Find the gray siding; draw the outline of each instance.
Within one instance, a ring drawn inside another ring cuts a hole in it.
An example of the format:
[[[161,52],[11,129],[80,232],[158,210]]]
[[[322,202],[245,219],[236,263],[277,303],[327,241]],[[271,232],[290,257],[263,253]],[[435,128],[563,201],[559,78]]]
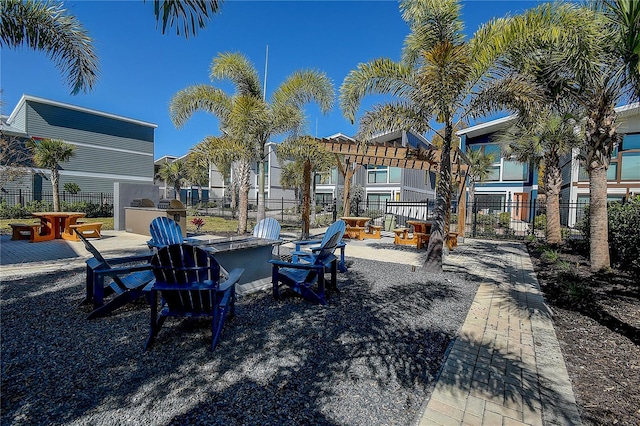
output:
[[[69,129],[74,132],[80,132],[98,134],[105,136],[109,135],[117,138],[137,140],[143,142],[153,143],[154,137],[154,129],[153,127],[122,120],[114,118],[66,108],[59,106],[30,101],[27,101],[29,118],[27,131],[35,135],[37,128],[40,124],[35,120],[37,115],[45,124],[45,129],[52,127],[63,129]],[[121,146],[121,148],[131,148],[127,146]]]

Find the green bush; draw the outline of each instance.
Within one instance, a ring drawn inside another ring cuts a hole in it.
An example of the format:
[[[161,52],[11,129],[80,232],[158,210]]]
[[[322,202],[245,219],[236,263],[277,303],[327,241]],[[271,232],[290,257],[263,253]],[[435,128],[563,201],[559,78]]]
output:
[[[546,229],[546,227],[547,219],[546,214],[538,214],[534,219],[534,228],[537,229]]]
[[[635,196],[624,204],[619,202],[612,202],[608,203],[608,234],[610,253],[612,264],[621,269],[640,271],[640,196]],[[581,232],[585,238],[587,244],[590,244],[590,213],[589,206],[585,206],[584,217],[576,226]],[[615,250],[610,249],[615,246]]]
[[[511,216],[510,212],[503,212],[499,214],[499,224],[503,227],[509,227],[511,222]]]
[[[476,218],[476,223],[479,224],[485,225],[494,224],[496,223],[497,218],[495,215],[491,214],[478,214]]]

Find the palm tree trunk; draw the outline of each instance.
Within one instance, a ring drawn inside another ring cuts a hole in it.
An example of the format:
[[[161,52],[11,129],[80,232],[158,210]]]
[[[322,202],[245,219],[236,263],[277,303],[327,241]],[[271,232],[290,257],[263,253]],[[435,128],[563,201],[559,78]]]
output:
[[[59,173],[56,167],[55,169],[51,169],[51,178],[52,188],[53,206],[54,212],[60,212],[59,185]]]
[[[548,156],[545,162],[546,166],[545,174],[546,202],[547,223],[546,226],[546,242],[549,244],[560,244],[562,241],[561,233],[560,216],[559,197],[562,183],[561,171],[558,165],[558,156]]]
[[[257,201],[258,199],[257,222],[258,222],[265,218],[265,164],[264,157],[261,157],[258,166],[258,194]]]
[[[248,211],[248,205],[250,186],[250,164],[243,160],[238,167],[240,181],[239,186],[239,201],[238,224],[238,234],[243,234],[247,231]]]
[[[434,272],[442,272],[442,258],[445,233],[447,228],[445,223],[447,215],[447,201],[450,196],[451,187],[451,143],[453,127],[450,119],[446,121],[445,132],[440,161],[440,170],[435,203],[435,215],[431,229],[431,233],[427,250],[427,255],[424,266],[427,271]]]
[[[311,164],[309,161],[305,161],[303,171],[303,190],[302,213],[302,239],[309,239],[310,217],[310,198],[311,176]]]
[[[596,271],[605,270],[610,268],[610,257],[609,252],[608,229],[607,194],[607,169],[603,166],[598,166],[591,169],[589,175],[590,181],[590,262],[592,271]]]

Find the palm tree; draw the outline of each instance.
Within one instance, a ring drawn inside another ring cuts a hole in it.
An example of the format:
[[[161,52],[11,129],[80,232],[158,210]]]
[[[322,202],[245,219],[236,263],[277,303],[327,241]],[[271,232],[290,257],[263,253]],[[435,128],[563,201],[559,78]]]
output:
[[[441,270],[444,237],[447,230],[446,220],[451,191],[451,148],[453,129],[470,117],[478,117],[503,108],[514,111],[530,109],[540,101],[536,92],[531,90],[530,82],[519,75],[504,74],[501,79],[492,79],[489,71],[496,60],[500,58],[506,43],[502,35],[506,20],[495,20],[479,29],[471,40],[465,42],[460,14],[461,2],[454,0],[402,0],[401,5],[403,18],[409,25],[410,33],[406,38],[401,62],[395,62],[384,57],[361,65],[346,76],[340,91],[340,104],[344,115],[353,122],[363,97],[368,94],[393,95],[393,100],[376,106],[364,114],[359,125],[359,139],[367,140],[377,132],[412,129],[421,133],[434,130],[429,123],[433,120],[443,129],[440,133],[443,142],[433,224],[424,267],[431,270]]]
[[[562,88],[562,98],[572,102],[574,110],[579,111],[586,116],[582,152],[585,168],[589,174],[591,224],[590,259],[591,269],[595,271],[610,268],[607,208],[607,174],[612,152],[618,141],[615,107],[620,101],[640,99],[640,3],[634,0],[600,0],[593,3],[593,10],[568,3],[554,10],[549,6],[540,6],[513,20],[512,32],[519,35],[518,43],[530,50],[531,63],[540,58],[540,45],[545,49],[544,63],[538,67],[546,80],[556,87]],[[537,20],[545,22],[547,31],[537,33],[532,38],[528,23]],[[549,46],[561,46],[554,50]]]
[[[253,156],[253,152],[247,148],[247,144],[228,135],[220,137],[209,136],[195,147],[199,151],[222,173],[224,178],[229,177],[233,179],[229,189],[231,193],[232,201],[232,209],[235,209],[235,199],[236,187],[238,188],[240,196],[239,209],[238,234],[244,234],[247,228],[248,196],[250,188],[250,179],[251,163]]]
[[[486,154],[479,149],[468,149],[466,153],[470,163],[467,173],[468,195],[468,203],[470,207],[474,207],[475,197],[475,189],[477,183],[485,181],[491,174],[491,167],[495,160],[495,156],[492,154]],[[472,209],[468,209],[467,212],[468,221],[470,221]]]
[[[198,205],[202,204],[203,196],[203,187],[208,187],[209,183],[209,162],[204,154],[196,150],[192,150],[187,157],[185,167],[185,178],[189,185],[198,187]]]
[[[565,155],[571,153],[573,148],[578,146],[580,142],[576,121],[572,115],[561,116],[547,110],[546,114],[539,115],[534,122],[528,125],[514,125],[498,135],[497,140],[501,145],[503,151],[507,156],[511,156],[517,161],[529,164],[537,169],[544,165],[543,187],[545,188],[547,220],[545,235],[547,244],[558,244],[562,242],[560,219],[560,193],[562,185],[562,180],[560,159]]]
[[[289,139],[282,143],[277,149],[277,157],[283,160],[291,160],[302,164],[303,177],[302,194],[302,239],[309,239],[310,219],[311,193],[311,177],[313,171],[318,172],[329,171],[335,163],[333,154],[317,143],[315,138],[308,136]]]
[[[16,48],[25,45],[32,49],[43,51],[55,62],[56,66],[66,77],[71,89],[71,94],[91,91],[95,85],[98,75],[98,59],[93,46],[93,41],[86,30],[78,20],[65,9],[63,3],[31,0],[3,0],[0,4],[0,47]]]
[[[32,140],[29,145],[33,153],[33,159],[36,165],[50,170],[53,198],[53,207],[55,212],[60,211],[59,190],[59,174],[60,164],[67,162],[73,157],[75,147],[60,140],[44,139],[39,140]]]
[[[265,145],[273,135],[281,134],[298,135],[305,126],[305,117],[301,108],[307,103],[313,101],[318,104],[322,112],[328,112],[333,104],[334,91],[330,80],[324,73],[312,70],[300,71],[295,72],[282,83],[272,95],[270,103],[266,102],[256,69],[246,57],[238,53],[223,53],[214,58],[211,66],[210,77],[212,81],[228,79],[234,84],[236,91],[233,95],[228,95],[218,88],[206,85],[191,86],[177,93],[171,101],[170,110],[173,122],[178,127],[183,125],[194,112],[201,110],[213,113],[220,120],[221,128],[228,136],[243,143],[245,154],[258,162],[258,221],[264,218],[264,196],[265,188],[264,171],[266,155]]]
[[[180,192],[185,174],[185,168],[183,162],[177,160],[172,162],[165,160],[165,163],[159,168],[158,174],[165,182],[165,188],[169,185],[173,186],[175,194],[175,199],[180,201]]]
[[[280,183],[284,189],[294,189],[294,196],[296,201],[299,201],[299,195],[301,191],[303,184],[303,168],[301,162],[290,162],[283,165],[281,169]]]

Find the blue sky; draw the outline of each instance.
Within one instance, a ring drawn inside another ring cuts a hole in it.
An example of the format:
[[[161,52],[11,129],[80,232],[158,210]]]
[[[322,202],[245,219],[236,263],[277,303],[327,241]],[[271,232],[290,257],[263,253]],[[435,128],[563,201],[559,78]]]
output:
[[[210,113],[198,112],[180,129],[175,128],[169,117],[168,106],[172,95],[193,84],[212,84],[208,77],[211,60],[220,52],[241,52],[253,62],[260,75],[264,79],[266,49],[268,44],[267,96],[295,70],[312,68],[326,72],[335,85],[336,95],[345,76],[360,63],[382,56],[398,61],[408,29],[400,14],[397,1],[225,1],[221,10],[198,36],[185,39],[170,32],[164,35],[157,29],[151,0],[98,1],[65,1],[66,7],[76,15],[93,37],[100,62],[100,77],[94,90],[89,93],[72,96],[64,78],[44,53],[23,48],[0,51],[0,86],[2,90],[2,114],[10,114],[22,95],[27,94],[153,123],[158,126],[155,133],[155,159],[165,155],[184,155],[194,145],[209,135],[219,135],[218,122]],[[537,1],[463,1],[463,16],[468,34],[472,34],[480,25],[493,17],[515,14],[536,5]],[[358,129],[342,116],[337,104],[329,114],[323,116],[313,104],[307,107],[310,134],[325,137],[339,132],[352,136]],[[380,98],[368,96],[359,114]],[[217,82],[213,84],[230,92],[234,89],[228,83]]]

